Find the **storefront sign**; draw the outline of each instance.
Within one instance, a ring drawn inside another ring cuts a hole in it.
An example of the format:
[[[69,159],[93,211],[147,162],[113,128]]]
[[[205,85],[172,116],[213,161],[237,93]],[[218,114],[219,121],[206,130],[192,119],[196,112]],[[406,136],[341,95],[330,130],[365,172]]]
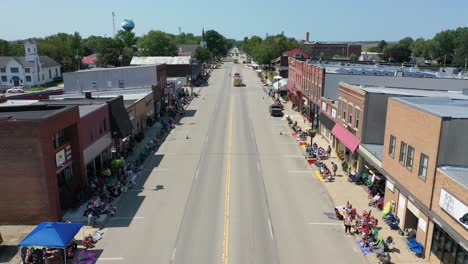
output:
[[[426,232],[427,224],[427,223],[423,218],[419,217],[418,223],[418,227],[425,232]]]
[[[65,149],[63,149],[61,150],[55,154],[56,164],[57,168],[58,167],[64,164],[66,160],[65,151]]]
[[[386,187],[392,192],[394,192],[394,183],[388,180],[386,180]]]
[[[331,113],[332,117],[332,118],[336,118],[336,109],[332,109]]]
[[[453,196],[445,190],[446,189],[441,188],[440,198],[439,202],[439,206],[446,212],[451,216],[458,222],[467,229],[468,229],[468,225],[462,223],[460,220],[468,211],[468,207],[462,202]]]

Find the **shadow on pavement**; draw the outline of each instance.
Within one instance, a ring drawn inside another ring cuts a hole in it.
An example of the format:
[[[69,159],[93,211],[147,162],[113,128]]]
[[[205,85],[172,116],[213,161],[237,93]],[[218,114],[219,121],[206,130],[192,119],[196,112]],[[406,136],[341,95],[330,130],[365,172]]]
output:
[[[18,247],[14,245],[4,245],[0,246],[0,263],[13,263],[13,259],[18,252]]]
[[[148,190],[143,188],[148,178],[151,174],[154,168],[157,168],[165,156],[161,154],[154,154],[149,157],[145,164],[143,169],[139,173],[139,175],[137,179],[137,183],[134,187],[124,194],[118,206],[117,214],[114,216],[109,218],[103,226],[103,227],[107,228],[120,227],[128,227],[133,220],[142,204],[146,196],[141,194],[143,191]],[[150,191],[160,191],[164,189],[164,185],[157,185]]]
[[[194,116],[197,111],[198,110],[191,109],[189,110],[185,110],[185,113],[183,117],[194,117]]]

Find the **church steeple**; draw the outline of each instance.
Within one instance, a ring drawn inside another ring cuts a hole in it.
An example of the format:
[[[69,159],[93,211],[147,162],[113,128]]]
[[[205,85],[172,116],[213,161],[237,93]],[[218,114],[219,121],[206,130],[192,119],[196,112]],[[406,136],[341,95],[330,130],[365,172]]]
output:
[[[34,62],[38,58],[37,45],[34,40],[30,39],[28,39],[24,42],[25,54],[25,60],[29,62]]]
[[[202,34],[201,38],[200,45],[202,48],[206,48],[207,46],[206,38],[205,36],[204,27],[202,30]]]

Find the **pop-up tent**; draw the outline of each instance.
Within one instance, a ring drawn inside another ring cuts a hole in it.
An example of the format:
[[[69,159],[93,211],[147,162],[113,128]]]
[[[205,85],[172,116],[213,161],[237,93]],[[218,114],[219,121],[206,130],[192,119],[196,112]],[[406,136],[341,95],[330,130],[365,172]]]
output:
[[[18,246],[39,246],[53,248],[65,248],[72,240],[79,231],[83,225],[75,223],[48,222],[47,222],[43,222],[36,227]]]
[[[52,248],[60,248],[65,249],[79,231],[83,225],[74,223],[48,222],[43,222],[36,227],[19,245],[19,247],[25,247],[34,246]],[[66,253],[64,249],[64,258],[66,264]]]

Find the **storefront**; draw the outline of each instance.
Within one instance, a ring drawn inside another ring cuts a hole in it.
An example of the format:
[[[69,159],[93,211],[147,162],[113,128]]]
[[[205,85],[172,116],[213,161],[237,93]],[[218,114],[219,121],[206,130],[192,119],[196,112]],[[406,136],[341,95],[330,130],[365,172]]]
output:
[[[436,258],[442,263],[464,264],[468,263],[468,254],[467,250],[441,228],[439,225],[435,224],[433,233],[431,251],[431,263],[438,263],[433,259]]]
[[[56,173],[58,188],[61,209],[65,209],[69,208],[72,204],[72,186],[74,185],[72,153],[71,149],[71,145],[66,145],[60,150],[55,153]]]
[[[335,143],[334,148],[338,155],[338,156],[343,163],[343,169],[346,170],[350,167],[357,169],[358,165],[358,159],[359,157],[356,151],[359,146],[359,140],[357,139],[348,131],[339,124],[335,124],[331,132],[337,139]]]
[[[335,122],[326,115],[325,113],[321,112],[318,116],[319,125],[319,129],[320,133],[328,142],[333,143],[334,141],[334,137],[332,133],[331,132],[334,126],[335,126]]]

